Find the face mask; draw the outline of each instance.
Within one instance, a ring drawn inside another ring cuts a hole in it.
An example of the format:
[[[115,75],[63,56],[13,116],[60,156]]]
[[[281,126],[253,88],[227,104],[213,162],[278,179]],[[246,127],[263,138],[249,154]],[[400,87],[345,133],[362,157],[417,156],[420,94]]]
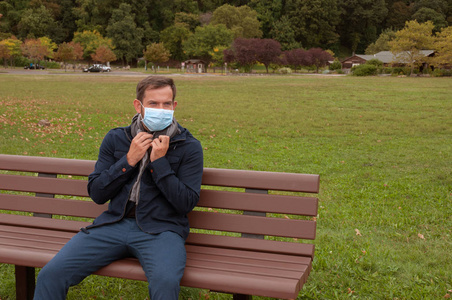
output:
[[[152,132],[159,131],[164,129],[171,125],[173,118],[174,110],[161,109],[147,108],[142,105],[145,111],[144,116],[142,121],[147,128]]]

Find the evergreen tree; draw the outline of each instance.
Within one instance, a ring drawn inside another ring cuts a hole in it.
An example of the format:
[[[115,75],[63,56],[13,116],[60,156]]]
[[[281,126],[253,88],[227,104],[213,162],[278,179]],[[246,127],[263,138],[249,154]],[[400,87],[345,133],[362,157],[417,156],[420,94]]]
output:
[[[107,35],[112,39],[115,49],[116,56],[123,61],[123,66],[127,61],[127,63],[141,54],[143,48],[141,42],[145,31],[141,28],[138,28],[134,20],[135,15],[131,13],[131,5],[122,2],[118,9],[113,10],[112,16],[106,29]]]

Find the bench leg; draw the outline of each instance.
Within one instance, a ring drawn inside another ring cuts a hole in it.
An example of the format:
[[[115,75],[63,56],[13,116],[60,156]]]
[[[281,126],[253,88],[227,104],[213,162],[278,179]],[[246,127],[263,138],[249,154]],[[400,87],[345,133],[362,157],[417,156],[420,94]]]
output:
[[[237,294],[233,294],[233,300],[252,300],[252,296],[251,295]]]
[[[35,286],[35,269],[31,267],[19,266],[15,266],[16,290],[16,300],[32,300],[34,292]]]

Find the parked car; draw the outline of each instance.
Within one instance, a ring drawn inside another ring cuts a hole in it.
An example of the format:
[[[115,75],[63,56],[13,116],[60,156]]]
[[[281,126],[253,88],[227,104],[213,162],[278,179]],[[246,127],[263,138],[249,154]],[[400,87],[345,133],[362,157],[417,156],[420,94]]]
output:
[[[41,70],[45,69],[45,67],[38,64],[31,64],[23,67],[25,68],[23,69],[41,69]]]
[[[111,72],[111,68],[105,65],[101,64],[94,64],[88,68],[84,68],[83,71],[84,72]]]

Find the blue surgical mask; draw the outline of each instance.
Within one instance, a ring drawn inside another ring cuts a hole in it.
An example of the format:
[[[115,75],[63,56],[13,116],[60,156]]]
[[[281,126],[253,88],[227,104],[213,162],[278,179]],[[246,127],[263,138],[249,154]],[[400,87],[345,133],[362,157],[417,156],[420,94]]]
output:
[[[142,120],[143,124],[152,132],[159,131],[164,129],[171,125],[173,118],[174,110],[161,109],[149,108],[145,107],[141,104],[145,110],[143,119]]]

